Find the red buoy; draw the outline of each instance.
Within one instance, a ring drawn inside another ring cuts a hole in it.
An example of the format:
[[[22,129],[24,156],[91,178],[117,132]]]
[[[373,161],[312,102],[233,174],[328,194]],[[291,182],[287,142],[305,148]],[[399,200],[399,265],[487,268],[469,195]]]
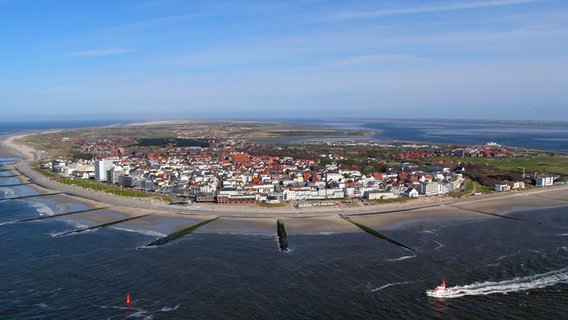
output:
[[[127,294],[125,302],[128,306],[131,302],[131,299],[129,294]]]

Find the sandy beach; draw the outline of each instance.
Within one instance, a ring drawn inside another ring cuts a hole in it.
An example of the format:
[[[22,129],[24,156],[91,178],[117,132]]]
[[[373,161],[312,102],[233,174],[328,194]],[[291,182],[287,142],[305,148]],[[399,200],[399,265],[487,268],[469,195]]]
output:
[[[22,182],[28,182],[41,193],[63,192],[65,196],[71,197],[86,204],[92,208],[112,207],[110,210],[129,216],[146,214],[200,221],[218,217],[214,224],[201,228],[199,232],[245,233],[250,232],[272,233],[277,219],[282,219],[290,233],[354,232],[359,229],[339,216],[349,216],[352,220],[377,229],[392,228],[415,220],[497,218],[488,214],[502,214],[512,210],[561,206],[568,206],[568,186],[556,186],[547,188],[465,197],[460,199],[448,197],[426,197],[408,201],[390,204],[308,208],[298,209],[290,206],[274,208],[265,208],[254,205],[232,206],[198,203],[185,206],[172,206],[146,199],[132,199],[58,183],[47,178],[31,169],[30,164],[34,159],[37,152],[28,146],[19,144],[14,141],[26,135],[17,135],[4,138],[0,144],[0,155],[11,157],[20,157],[24,159],[9,168],[21,175]],[[101,218],[92,217],[97,221]]]

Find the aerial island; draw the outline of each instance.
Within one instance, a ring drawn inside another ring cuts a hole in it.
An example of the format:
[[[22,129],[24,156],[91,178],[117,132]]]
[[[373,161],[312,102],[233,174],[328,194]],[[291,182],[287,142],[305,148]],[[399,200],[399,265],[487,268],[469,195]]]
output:
[[[55,131],[8,137],[2,142],[6,147],[24,159],[13,167],[22,175],[23,182],[30,181],[42,192],[49,193],[55,190],[81,199],[96,208],[111,204],[115,210],[127,214],[156,214],[184,216],[200,221],[221,218],[226,221],[243,220],[259,224],[263,221],[282,220],[298,232],[351,231],[354,219],[374,228],[387,227],[406,221],[418,219],[494,217],[507,209],[565,205],[568,200],[565,182],[568,176],[568,155],[540,151],[510,148],[491,142],[480,146],[461,145],[419,144],[410,142],[374,141],[366,130],[337,130],[323,126],[274,122],[238,121],[166,121],[139,124]]]

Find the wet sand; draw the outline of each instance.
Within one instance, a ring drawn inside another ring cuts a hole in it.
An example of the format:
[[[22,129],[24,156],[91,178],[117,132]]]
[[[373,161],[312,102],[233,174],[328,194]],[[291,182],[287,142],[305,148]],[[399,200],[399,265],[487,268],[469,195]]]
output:
[[[418,220],[495,218],[479,212],[500,213],[518,209],[538,208],[568,205],[568,185],[520,191],[497,193],[487,195],[466,197],[461,199],[446,197],[426,197],[398,203],[363,206],[359,205],[335,207],[297,208],[290,206],[274,208],[265,208],[255,205],[238,205],[230,206],[198,203],[185,206],[172,206],[155,202],[150,199],[133,199],[62,184],[52,181],[31,169],[29,165],[36,152],[30,147],[15,143],[14,140],[25,135],[6,137],[0,144],[0,154],[11,157],[16,156],[24,159],[13,166],[14,171],[22,174],[22,182],[32,182],[31,186],[42,193],[50,193],[60,191],[92,208],[113,207],[108,209],[129,216],[148,214],[175,219],[186,219],[189,224],[206,220],[216,216],[220,218],[195,232],[202,232],[271,234],[276,232],[276,221],[279,217],[286,227],[288,233],[312,233],[355,232],[359,230],[354,225],[340,218],[340,215],[349,216],[356,222],[378,229],[390,228]],[[93,213],[91,219],[100,222],[106,221]],[[134,220],[129,223],[144,223],[144,220]]]

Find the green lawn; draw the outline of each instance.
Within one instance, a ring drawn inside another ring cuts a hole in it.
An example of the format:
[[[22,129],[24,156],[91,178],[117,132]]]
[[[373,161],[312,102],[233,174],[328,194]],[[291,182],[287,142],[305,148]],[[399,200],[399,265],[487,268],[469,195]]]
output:
[[[170,202],[174,200],[171,197],[163,196],[152,193],[141,192],[130,189],[122,188],[118,186],[106,183],[89,180],[80,180],[60,177],[48,171],[39,169],[40,168],[33,168],[38,172],[44,175],[53,179],[53,180],[63,184],[73,185],[84,188],[116,195],[124,197],[143,198],[154,198],[166,202]]]
[[[557,174],[567,176],[568,174],[568,155],[562,154],[555,154],[531,151],[514,158],[464,158],[460,160],[466,163],[466,171],[467,169],[467,163],[482,164],[486,164],[512,171],[520,172],[524,169],[527,174],[534,171],[547,174]],[[456,160],[456,158],[444,157],[432,158],[436,160]]]
[[[278,203],[277,203],[257,202],[257,205],[263,207],[267,208],[284,207],[288,204],[287,203],[282,201]]]

